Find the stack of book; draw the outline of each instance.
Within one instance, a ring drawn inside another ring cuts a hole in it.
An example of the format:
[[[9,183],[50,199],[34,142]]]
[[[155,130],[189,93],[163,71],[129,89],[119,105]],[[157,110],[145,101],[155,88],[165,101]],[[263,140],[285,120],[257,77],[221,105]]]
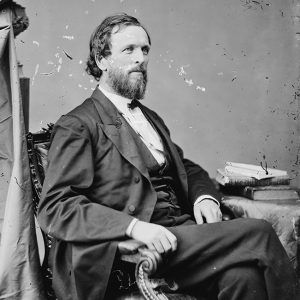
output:
[[[290,178],[287,172],[283,170],[273,169],[255,165],[230,162],[226,162],[225,168],[217,170],[216,180],[220,185],[223,192],[229,194],[242,196],[254,200],[299,200],[299,195],[296,189],[292,188],[290,185]]]

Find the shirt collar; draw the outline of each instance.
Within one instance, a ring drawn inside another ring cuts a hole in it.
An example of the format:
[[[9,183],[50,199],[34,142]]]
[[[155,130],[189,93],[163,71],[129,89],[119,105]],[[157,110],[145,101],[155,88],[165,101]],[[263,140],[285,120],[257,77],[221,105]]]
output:
[[[119,112],[123,113],[128,111],[128,105],[132,100],[110,92],[106,90],[102,87],[99,84],[98,86],[99,90],[114,104],[119,111]]]

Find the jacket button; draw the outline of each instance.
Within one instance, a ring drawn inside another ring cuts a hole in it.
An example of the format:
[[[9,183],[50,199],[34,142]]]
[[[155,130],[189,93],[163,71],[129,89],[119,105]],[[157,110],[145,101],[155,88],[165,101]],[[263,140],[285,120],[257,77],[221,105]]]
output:
[[[135,183],[139,183],[140,181],[140,177],[135,177],[135,181],[134,179]]]
[[[121,126],[122,124],[121,118],[119,117],[117,117],[115,121],[115,125],[118,130]]]
[[[132,215],[134,213],[136,208],[135,207],[134,205],[130,205],[128,208],[129,211]]]

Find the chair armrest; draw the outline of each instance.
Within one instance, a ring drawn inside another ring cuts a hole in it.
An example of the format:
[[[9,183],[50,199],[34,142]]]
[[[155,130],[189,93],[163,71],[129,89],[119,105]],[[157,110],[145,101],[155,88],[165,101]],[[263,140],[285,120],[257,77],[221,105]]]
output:
[[[121,260],[124,261],[136,264],[137,265],[142,265],[143,271],[150,275],[154,274],[162,263],[163,261],[162,257],[157,251],[148,249],[144,243],[132,239],[128,239],[130,240],[123,241],[118,244],[118,249],[121,256]]]
[[[133,254],[137,253],[139,248],[144,247],[145,247],[145,244],[139,241],[133,239],[129,239],[118,243],[118,249],[120,254],[123,255],[129,254]]]
[[[159,300],[174,299],[169,295],[165,293],[177,291],[178,287],[174,281],[167,281],[163,278],[155,278],[154,276],[158,269],[163,263],[163,258],[157,251],[148,249],[143,243],[136,241],[131,239],[131,240],[122,241],[118,245],[118,249],[121,255],[121,260],[127,262],[136,264],[135,271],[135,279],[138,287],[141,293],[145,299],[150,300]],[[178,299],[196,299],[189,296],[180,295],[181,298],[175,298]]]

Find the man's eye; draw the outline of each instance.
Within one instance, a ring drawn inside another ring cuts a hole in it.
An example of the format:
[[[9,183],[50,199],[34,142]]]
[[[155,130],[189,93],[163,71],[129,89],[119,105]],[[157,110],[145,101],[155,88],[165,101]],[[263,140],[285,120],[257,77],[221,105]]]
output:
[[[133,51],[133,47],[128,47],[124,49],[123,52],[129,53]]]
[[[146,56],[149,52],[149,49],[150,48],[146,47],[142,49],[143,52]]]

